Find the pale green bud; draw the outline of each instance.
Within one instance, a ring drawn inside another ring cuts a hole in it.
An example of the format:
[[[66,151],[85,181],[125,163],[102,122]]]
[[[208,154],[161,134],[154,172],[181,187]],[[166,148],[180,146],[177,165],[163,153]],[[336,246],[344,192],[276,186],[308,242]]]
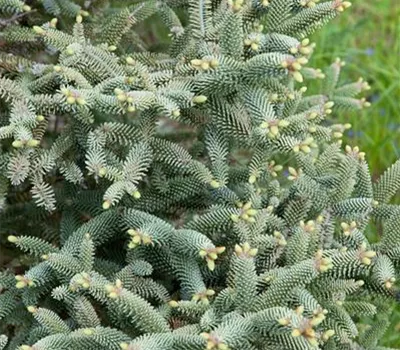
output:
[[[207,97],[203,95],[201,95],[193,97],[192,101],[197,104],[200,104],[206,102],[207,98]]]
[[[12,146],[15,148],[19,148],[23,147],[23,142],[20,140],[16,140],[12,142]]]
[[[33,147],[31,148],[38,146],[40,143],[40,141],[35,139],[30,139],[32,140],[28,140],[27,145],[29,147]]]
[[[7,238],[9,242],[14,243],[15,243],[19,240],[18,239],[16,236],[12,235],[9,235],[11,236],[7,236],[9,237]]]
[[[39,26],[33,26],[33,29],[35,33],[39,35],[43,35],[45,32],[45,30]]]

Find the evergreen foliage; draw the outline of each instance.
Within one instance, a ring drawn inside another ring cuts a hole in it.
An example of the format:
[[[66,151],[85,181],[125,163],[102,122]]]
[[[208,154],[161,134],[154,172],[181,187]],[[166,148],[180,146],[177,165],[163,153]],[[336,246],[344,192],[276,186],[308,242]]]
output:
[[[363,80],[342,86],[339,77],[344,63],[338,59],[323,71],[306,66],[315,46],[305,37],[349,7],[348,1],[284,0],[243,0],[87,1],[81,5],[69,0],[43,0],[31,7],[18,0],[0,0],[2,35],[4,52],[0,53],[0,200],[1,244],[23,253],[0,272],[0,350],[113,349],[140,350],[322,350],[381,349],[378,342],[387,328],[400,262],[400,207],[389,202],[400,186],[400,160],[373,183],[364,151],[341,144],[341,138],[350,125],[334,124],[327,120],[333,109],[338,112],[368,107],[369,103],[357,96],[370,86]],[[134,29],[147,21],[159,20],[170,31],[170,47],[156,53]],[[323,78],[320,95],[307,95],[303,82]],[[365,235],[374,223],[383,237],[379,243],[370,243]],[[366,328],[362,317],[368,316],[374,322]]]

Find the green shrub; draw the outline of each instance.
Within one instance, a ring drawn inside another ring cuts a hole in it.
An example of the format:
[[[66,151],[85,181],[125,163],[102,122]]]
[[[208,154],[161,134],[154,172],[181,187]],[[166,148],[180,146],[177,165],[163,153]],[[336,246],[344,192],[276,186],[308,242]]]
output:
[[[148,350],[227,350],[386,349],[377,345],[388,326],[400,260],[400,206],[389,203],[400,187],[400,160],[373,183],[364,154],[358,147],[341,146],[341,138],[351,125],[335,124],[326,119],[332,111],[357,110],[370,104],[358,94],[370,87],[365,80],[343,85],[338,82],[342,63],[339,59],[323,71],[305,66],[315,46],[305,37],[351,5],[347,1],[275,0],[188,0],[146,1],[127,6],[121,1],[84,2],[88,9],[70,1],[52,0],[42,2],[47,12],[60,18],[39,26],[36,22],[48,16],[39,5],[35,13],[18,0],[0,0],[0,10],[11,18],[3,23],[3,52],[0,57],[1,151],[0,155],[1,235],[8,255],[0,280],[0,349],[10,350],[109,349]],[[143,26],[146,35],[135,31],[137,23],[158,21],[171,32],[168,47]],[[303,80],[321,79],[323,85],[320,95],[307,95]],[[382,233],[379,243],[370,243],[364,234],[374,224]],[[371,326],[364,323],[365,315],[371,318]]]

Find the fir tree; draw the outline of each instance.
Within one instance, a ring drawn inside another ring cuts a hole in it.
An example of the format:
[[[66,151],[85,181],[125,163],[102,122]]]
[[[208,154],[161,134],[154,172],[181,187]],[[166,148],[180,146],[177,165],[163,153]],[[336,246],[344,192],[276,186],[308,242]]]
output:
[[[350,6],[349,1],[285,0],[150,0],[127,5],[125,1],[88,1],[82,6],[72,1],[44,0],[35,8],[17,0],[0,0],[0,12],[6,16],[2,38],[6,47],[0,57],[0,138],[3,142],[0,155],[1,235],[4,244],[21,252],[0,274],[0,349],[13,350],[99,349],[154,350],[228,350],[385,349],[377,344],[388,326],[400,261],[400,207],[390,203],[400,186],[400,159],[373,183],[364,151],[341,144],[341,137],[351,126],[329,122],[331,113],[368,107],[369,103],[358,95],[370,86],[363,80],[344,85],[338,81],[344,62],[338,59],[323,71],[306,66],[315,46],[306,37]],[[155,52],[135,28],[147,21],[159,20],[169,31],[170,45]],[[304,81],[322,79],[320,95],[307,95]],[[382,232],[379,243],[369,243],[366,232],[376,227]],[[372,327],[365,327],[364,316],[372,319]],[[45,24],[35,23],[47,16]]]

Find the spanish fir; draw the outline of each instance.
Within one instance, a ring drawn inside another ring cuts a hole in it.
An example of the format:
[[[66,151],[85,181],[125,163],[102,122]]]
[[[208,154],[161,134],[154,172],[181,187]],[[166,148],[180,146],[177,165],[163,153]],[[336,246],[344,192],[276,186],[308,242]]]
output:
[[[364,79],[342,85],[339,74],[345,63],[339,59],[323,70],[307,65],[315,47],[308,36],[352,5],[346,0],[198,0],[96,1],[42,0],[38,1],[0,0],[0,140],[0,242],[13,258],[3,262],[0,281],[0,349],[17,350],[385,350],[378,342],[388,327],[400,264],[400,207],[391,201],[400,187],[400,160],[373,182],[364,151],[340,141],[351,125],[335,123],[331,115],[370,106],[359,94],[370,88]],[[320,86],[318,95],[306,94],[309,83]],[[370,230],[379,231],[380,242],[368,241]],[[154,22],[170,35],[158,38]]]

